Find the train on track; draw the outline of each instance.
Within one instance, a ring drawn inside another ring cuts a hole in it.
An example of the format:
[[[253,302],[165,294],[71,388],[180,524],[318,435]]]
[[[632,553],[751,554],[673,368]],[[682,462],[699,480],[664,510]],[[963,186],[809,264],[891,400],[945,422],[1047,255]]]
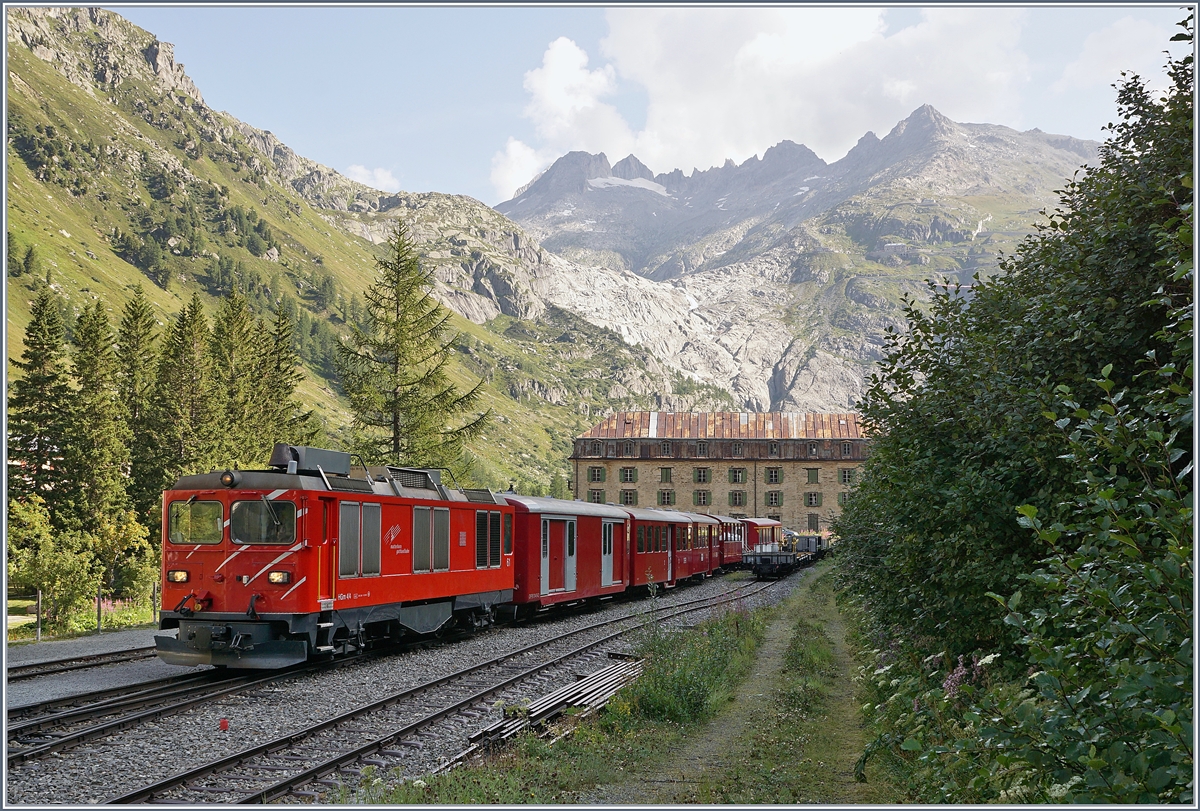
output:
[[[437,470],[351,464],[349,453],[277,443],[266,470],[228,470],[183,477],[163,494],[162,630],[178,628],[178,637],[156,636],[157,656],[169,663],[190,666],[204,664],[237,668],[275,668],[458,626],[484,627],[499,614],[517,618],[552,606],[608,598],[631,590],[664,587],[744,566],[747,553],[782,541],[781,523],[768,519],[744,519],[446,487]]]

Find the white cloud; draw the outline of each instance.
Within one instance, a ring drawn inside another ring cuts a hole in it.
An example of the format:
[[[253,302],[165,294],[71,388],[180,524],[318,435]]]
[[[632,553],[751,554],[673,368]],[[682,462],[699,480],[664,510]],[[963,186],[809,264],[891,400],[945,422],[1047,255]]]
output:
[[[1162,84],[1160,68],[1165,59],[1161,52],[1168,42],[1171,32],[1147,21],[1126,17],[1104,28],[1088,35],[1078,57],[1064,68],[1061,77],[1051,85],[1051,93],[1060,94],[1075,90],[1109,86],[1119,81],[1121,71],[1140,73],[1141,77],[1150,79],[1153,87],[1156,79]]]
[[[786,138],[804,143],[830,162],[842,156],[869,129],[881,135],[919,106],[928,102],[953,119],[1002,122],[1017,118],[1019,86],[1028,79],[1028,61],[1019,48],[1021,9],[924,9],[921,22],[886,37],[882,8],[623,8],[607,10],[609,33],[601,45],[606,64],[589,70],[589,55],[567,37],[550,42],[540,67],[525,74],[524,86],[530,97],[524,114],[532,121],[538,141],[530,145],[512,141],[493,157],[492,183],[502,200],[559,156],[570,150],[603,151],[614,161],[631,151],[655,171],[704,169],[730,158],[740,162]],[[607,99],[621,82],[641,84],[647,98],[645,127],[635,133]]]
[[[348,167],[345,173],[347,177],[353,180],[379,190],[390,192],[398,192],[401,188],[401,184],[394,176],[390,170],[382,168],[369,169],[364,166],[355,164]]]

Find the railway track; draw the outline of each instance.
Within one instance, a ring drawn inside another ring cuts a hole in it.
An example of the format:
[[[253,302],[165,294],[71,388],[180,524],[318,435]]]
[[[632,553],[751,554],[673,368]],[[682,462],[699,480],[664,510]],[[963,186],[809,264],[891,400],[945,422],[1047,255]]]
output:
[[[82,656],[74,656],[50,661],[7,667],[6,678],[9,683],[17,681],[71,671],[150,658],[154,657],[156,649],[153,646]]]
[[[343,713],[107,800],[107,804],[164,803],[264,803],[289,795],[296,800],[313,799],[324,789],[345,785],[345,777],[361,773],[360,766],[373,766],[381,770],[431,759],[425,743],[450,739],[466,742],[470,732],[493,716],[495,703],[516,702],[524,695],[533,694],[579,676],[571,668],[591,667],[608,656],[601,648],[640,628],[650,612],[660,621],[742,599],[777,586],[778,581],[770,583],[749,582],[722,594],[604,620],[535,643],[383,697]],[[429,771],[444,762],[444,758],[427,763]],[[594,638],[579,640],[590,633]]]

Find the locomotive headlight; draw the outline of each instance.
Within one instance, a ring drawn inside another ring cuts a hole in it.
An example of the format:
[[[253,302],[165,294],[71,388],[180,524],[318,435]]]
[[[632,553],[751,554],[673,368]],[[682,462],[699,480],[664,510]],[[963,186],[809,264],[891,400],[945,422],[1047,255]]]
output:
[[[189,573],[185,570],[169,570],[167,573],[167,581],[174,583],[186,583],[189,579]]]
[[[220,481],[223,486],[229,487],[233,487],[241,483],[242,477],[241,472],[236,470],[225,470],[220,477]]]
[[[268,573],[268,582],[274,584],[286,584],[290,582],[291,578],[290,572],[286,571],[273,571]]]

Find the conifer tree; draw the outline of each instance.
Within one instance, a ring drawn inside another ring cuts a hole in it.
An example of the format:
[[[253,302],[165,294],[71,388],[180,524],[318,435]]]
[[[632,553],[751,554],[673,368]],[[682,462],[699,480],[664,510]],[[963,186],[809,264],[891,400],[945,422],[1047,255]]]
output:
[[[71,478],[72,484],[64,501],[65,520],[89,533],[95,532],[103,520],[126,508],[128,500],[126,490],[129,471],[129,431],[119,396],[117,378],[117,358],[110,323],[101,301],[84,308],[77,323],[73,341],[75,347],[72,368],[77,388],[70,397],[63,450],[65,467]]]
[[[299,366],[299,359],[296,349],[295,322],[282,302],[276,313],[261,360],[261,401],[258,406],[265,420],[259,437],[262,443],[260,450],[268,458],[274,443],[282,441],[291,444],[313,444],[322,429],[313,411],[305,409],[296,397],[296,388],[302,377]]]
[[[237,463],[242,466],[262,462],[262,446],[270,440],[262,434],[270,427],[265,425],[262,412],[264,394],[262,388],[261,368],[266,349],[260,323],[250,311],[245,297],[235,290],[225,297],[215,317],[210,348],[215,409],[224,429],[219,434],[217,453],[223,464]]]
[[[194,293],[191,301],[180,314],[166,335],[158,365],[154,402],[155,424],[163,457],[163,483],[168,483],[175,477],[210,469],[217,464],[216,438],[225,428],[218,424],[219,415],[213,404],[213,377],[209,345],[211,337],[198,293]]]
[[[130,433],[130,478],[127,488],[132,506],[140,521],[153,530],[158,527],[161,518],[159,508],[163,479],[163,465],[156,436],[153,403],[156,378],[156,355],[157,325],[151,306],[140,283],[124,309],[117,339],[117,381],[119,397],[125,412],[125,417]]]
[[[464,442],[479,435],[490,420],[491,411],[469,417],[480,399],[482,381],[466,393],[459,393],[447,374],[450,352],[457,336],[448,335],[449,312],[431,296],[433,271],[422,267],[406,227],[402,222],[388,242],[389,255],[377,262],[379,277],[366,293],[365,328],[353,324],[350,340],[340,345],[337,360],[338,374],[348,395],[354,415],[357,448],[368,461],[439,467],[460,464]],[[466,418],[457,426],[450,423]]]
[[[62,314],[55,294],[44,287],[31,306],[32,319],[26,329],[22,359],[13,363],[22,375],[12,383],[8,403],[8,450],[9,468],[8,491],[10,498],[20,500],[36,494],[44,498],[52,513],[63,492],[64,471],[62,457],[65,422],[63,407],[69,392]]]

